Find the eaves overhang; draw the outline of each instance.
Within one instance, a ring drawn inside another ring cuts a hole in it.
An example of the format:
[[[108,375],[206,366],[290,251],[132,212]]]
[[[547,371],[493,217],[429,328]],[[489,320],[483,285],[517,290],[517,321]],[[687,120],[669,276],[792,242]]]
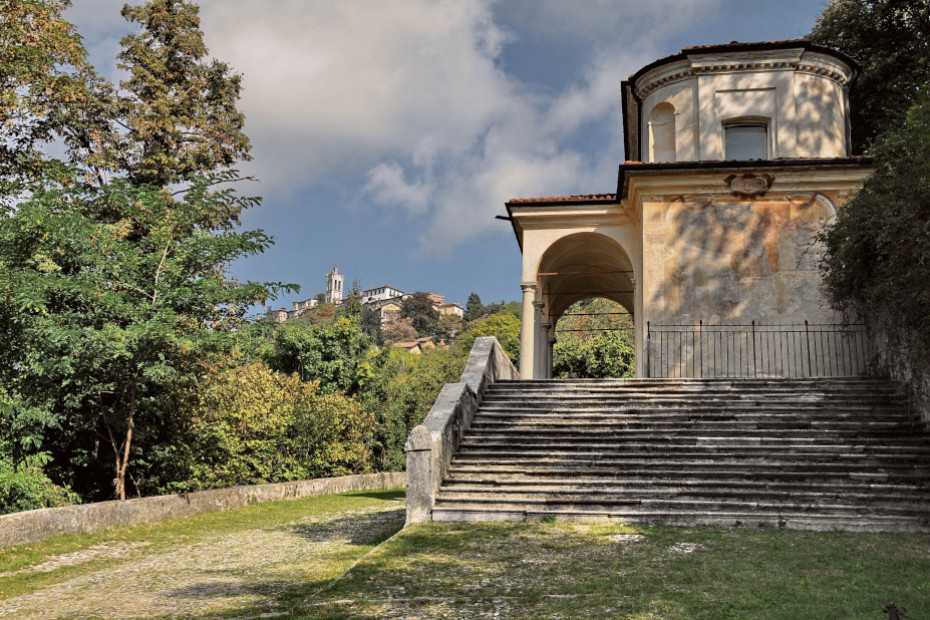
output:
[[[520,249],[523,250],[523,234],[524,228],[522,221],[539,223],[544,222],[550,225],[566,224],[570,223],[575,224],[588,221],[593,222],[603,221],[605,217],[624,216],[617,197],[613,194],[591,194],[575,196],[562,196],[538,198],[513,199],[505,203],[509,219]]]

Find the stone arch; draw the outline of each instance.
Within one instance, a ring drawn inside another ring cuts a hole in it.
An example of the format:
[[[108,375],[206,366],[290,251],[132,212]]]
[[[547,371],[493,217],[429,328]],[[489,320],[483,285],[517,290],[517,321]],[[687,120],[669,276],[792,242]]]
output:
[[[631,313],[636,322],[636,283],[634,263],[626,249],[612,237],[596,232],[578,232],[559,237],[542,253],[536,269],[537,301],[532,330],[534,342],[534,378],[546,378],[551,376],[551,348],[554,343],[554,324],[570,306],[581,299],[601,297],[617,302]]]

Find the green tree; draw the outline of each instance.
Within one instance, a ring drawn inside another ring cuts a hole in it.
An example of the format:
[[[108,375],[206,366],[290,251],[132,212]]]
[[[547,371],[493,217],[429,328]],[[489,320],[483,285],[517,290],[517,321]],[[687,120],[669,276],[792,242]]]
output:
[[[91,99],[88,85],[96,79],[86,59],[86,53],[72,24],[63,19],[61,12],[71,4],[66,0],[6,0],[0,4],[0,139],[0,206],[10,206],[24,185],[52,172],[61,165],[43,151],[42,147],[57,139],[65,139],[75,131],[79,112]]]
[[[363,290],[360,282],[356,277],[353,282],[348,292],[348,295],[343,298],[342,302],[338,307],[337,315],[341,316],[345,316],[357,319],[361,317],[363,309],[362,298],[362,294]]]
[[[244,116],[236,108],[241,88],[241,76],[232,73],[227,65],[217,60],[208,60],[200,26],[198,5],[182,0],[150,0],[139,6],[125,5],[121,13],[128,21],[143,26],[140,32],[128,35],[123,39],[118,66],[129,74],[116,93],[109,93],[110,132],[97,151],[87,160],[98,166],[123,172],[134,185],[146,184],[162,187],[184,181],[191,175],[227,168],[237,161],[249,159],[250,143],[242,131]]]
[[[435,402],[439,392],[446,383],[459,381],[467,356],[457,349],[427,349],[420,355],[413,355],[387,346],[372,359],[372,376],[358,396],[365,409],[374,412],[375,420],[373,455],[377,469],[392,471],[403,470],[405,463],[404,444],[411,430],[422,422]]]
[[[370,369],[364,355],[371,343],[368,337],[361,330],[357,319],[346,317],[336,317],[332,321],[312,327],[296,322],[285,322],[274,331],[275,352],[269,361],[272,368],[280,372],[295,373],[304,381],[318,381],[322,390],[327,393],[339,391],[351,396],[358,391],[368,375]]]
[[[592,298],[576,302],[562,316],[556,325],[557,341],[553,350],[553,376],[560,378],[611,378],[632,377],[634,373],[634,354],[635,350],[632,320],[623,307],[612,301],[600,298]]]
[[[479,318],[484,312],[484,307],[481,301],[480,297],[477,293],[471,292],[467,300],[466,307],[464,314],[463,320],[467,322],[473,321]]]
[[[369,305],[363,305],[359,319],[359,325],[363,332],[367,334],[376,345],[380,346],[383,344],[382,325],[380,312]]]
[[[438,329],[439,315],[438,311],[435,307],[429,293],[423,292],[416,292],[409,297],[403,300],[401,304],[401,318],[407,318],[411,319],[413,327],[420,337],[431,336],[435,335]]]
[[[198,388],[198,395],[184,452],[180,457],[185,471],[179,481],[168,484],[166,490],[183,491],[361,473],[370,470],[373,416],[352,400],[339,393],[323,394],[318,383],[301,381],[297,376],[273,372],[260,362],[210,373]]]
[[[475,339],[480,336],[495,336],[514,364],[519,364],[521,319],[507,313],[499,313],[471,324],[469,328],[456,339],[456,347],[466,354],[470,351]]]
[[[244,208],[254,205],[257,199],[240,197],[230,190],[210,191],[215,178],[194,179],[190,189],[180,201],[155,188],[114,181],[99,189],[83,188],[74,181],[64,186],[35,186],[14,213],[0,218],[0,323],[4,324],[0,345],[0,381],[9,397],[2,415],[16,425],[28,425],[40,415],[44,434],[36,448],[48,448],[54,455],[59,479],[71,480],[96,497],[104,492],[99,472],[95,480],[81,479],[80,468],[92,473],[102,458],[110,462],[115,496],[125,499],[133,462],[138,465],[136,478],[170,457],[171,436],[180,422],[170,415],[182,386],[196,380],[205,361],[225,346],[230,331],[241,325],[246,308],[267,298],[270,289],[256,283],[239,284],[225,273],[231,261],[263,251],[271,241],[261,232],[230,232],[230,222]]]
[[[927,190],[930,179],[930,90],[925,90],[917,95],[917,103],[909,110],[903,125],[880,136],[875,142],[872,151],[878,165],[876,171],[856,196],[840,210],[834,224],[820,236],[826,249],[821,264],[825,283],[833,304],[846,312],[896,327],[900,348],[918,368],[928,368],[930,357],[930,286],[930,194]]]
[[[854,152],[860,153],[883,131],[900,126],[918,94],[930,84],[930,5],[924,0],[830,0],[808,38],[816,43],[837,49],[853,57],[860,65],[860,73],[850,92],[850,109]]]

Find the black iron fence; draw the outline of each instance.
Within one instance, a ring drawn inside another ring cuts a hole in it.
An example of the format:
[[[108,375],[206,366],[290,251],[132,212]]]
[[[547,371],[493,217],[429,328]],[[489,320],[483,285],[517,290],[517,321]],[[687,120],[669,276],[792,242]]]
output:
[[[648,322],[645,349],[646,377],[785,377],[789,378],[851,376],[867,374],[867,362],[869,358],[869,340],[865,324],[810,324],[806,321],[802,324],[783,325],[743,324],[739,325],[715,324],[655,325]]]

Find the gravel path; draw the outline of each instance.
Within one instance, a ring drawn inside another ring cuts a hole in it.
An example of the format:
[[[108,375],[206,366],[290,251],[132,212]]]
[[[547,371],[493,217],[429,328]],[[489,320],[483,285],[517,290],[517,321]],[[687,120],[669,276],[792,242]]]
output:
[[[122,545],[118,543],[97,545],[81,552],[64,555],[27,570],[44,572],[101,558],[114,558],[116,565],[46,587],[27,595],[0,601],[0,618],[120,618],[267,617],[282,613],[280,597],[291,590],[308,594],[325,587],[359,555],[359,546],[373,544],[401,528],[405,518],[400,502],[386,502],[374,507],[348,512],[334,513],[285,525],[202,538],[193,543],[155,552],[146,549],[147,544]]]

